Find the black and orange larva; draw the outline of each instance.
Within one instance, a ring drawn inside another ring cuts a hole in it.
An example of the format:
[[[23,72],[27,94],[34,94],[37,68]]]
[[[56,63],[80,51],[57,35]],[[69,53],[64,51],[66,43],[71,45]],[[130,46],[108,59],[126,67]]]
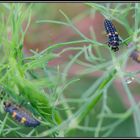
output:
[[[117,47],[121,44],[119,43],[123,41],[119,38],[118,32],[117,32],[115,27],[110,20],[106,19],[104,21],[104,25],[108,38],[108,46],[110,47],[111,45],[111,49],[115,51],[114,52],[118,51],[119,49],[119,47]]]
[[[39,125],[41,123],[30,115],[32,114],[29,114],[26,110],[21,108],[21,107],[18,106],[13,104],[14,103],[8,102],[4,102],[4,107],[5,111],[9,113],[15,120],[22,124],[23,124],[28,127],[35,127]]]

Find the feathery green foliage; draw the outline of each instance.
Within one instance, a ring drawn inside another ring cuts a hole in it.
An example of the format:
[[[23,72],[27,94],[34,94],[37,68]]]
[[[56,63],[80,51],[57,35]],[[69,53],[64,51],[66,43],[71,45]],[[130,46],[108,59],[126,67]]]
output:
[[[0,133],[1,137],[45,137],[80,136],[104,137],[117,136],[140,136],[139,104],[135,100],[132,92],[125,80],[126,77],[134,77],[139,84],[139,78],[137,78],[137,74],[139,74],[139,70],[134,72],[127,72],[126,69],[130,54],[134,49],[139,48],[139,14],[140,12],[138,3],[87,3],[83,4],[88,10],[76,16],[73,21],[62,9],[58,12],[63,16],[64,21],[37,18],[39,19],[35,23],[39,26],[46,24],[55,24],[72,29],[74,33],[78,35],[80,39],[71,40],[66,42],[62,42],[49,46],[41,52],[36,52],[32,50],[33,56],[25,56],[24,51],[24,39],[31,22],[32,13],[35,7],[43,6],[40,4],[21,4],[17,3],[5,4],[4,3],[0,5],[1,12],[0,21],[1,30],[0,31],[0,47],[1,51],[0,55],[1,59],[0,64],[0,75],[1,97],[4,91],[4,96],[1,102],[1,106],[0,110],[4,115],[3,104],[4,101],[11,100],[17,104],[23,104],[23,106],[33,113],[33,116],[37,118],[42,124],[36,128],[27,128],[17,123],[7,114],[0,121]],[[99,42],[96,38],[96,35],[92,29],[91,38],[89,38],[84,34],[75,26],[75,22],[89,15],[95,14],[98,12],[105,18],[110,19],[121,25],[125,31],[124,34],[120,31],[119,33],[123,41],[120,47],[119,52],[115,53],[103,42]],[[74,55],[69,56],[69,62],[63,65],[63,71],[61,65],[56,67],[56,69],[51,68],[47,65],[49,61],[59,57],[64,53],[72,50],[76,52]],[[118,80],[118,78],[121,83],[130,104],[129,108],[123,104],[124,100],[119,95],[120,90],[114,88],[114,82]],[[122,124],[129,121],[130,120],[131,127],[136,129],[131,131],[130,127],[126,129],[128,133],[130,131],[132,132],[128,134],[121,133],[119,130]],[[74,77],[69,77],[69,72],[71,68],[75,64],[82,67]],[[54,52],[59,48],[72,45],[72,47],[65,48],[59,53]],[[99,77],[90,76],[96,72],[101,73]],[[136,45],[128,49],[129,47],[125,44],[134,43]],[[130,23],[128,19],[131,14],[133,23]],[[86,77],[90,78],[85,82]],[[25,28],[22,27],[24,23]],[[85,59],[80,60],[81,57]],[[82,84],[82,77],[84,80]]]

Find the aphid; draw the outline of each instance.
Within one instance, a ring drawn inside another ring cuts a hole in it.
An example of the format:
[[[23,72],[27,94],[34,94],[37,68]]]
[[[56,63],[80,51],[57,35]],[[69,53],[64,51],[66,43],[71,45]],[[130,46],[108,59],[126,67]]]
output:
[[[119,47],[117,47],[121,44],[119,43],[123,41],[120,39],[115,27],[110,20],[106,19],[104,21],[104,25],[108,38],[108,46],[110,47],[111,45],[111,49],[115,51],[114,52],[118,51],[119,49]]]
[[[125,77],[125,80],[127,84],[133,83],[132,82],[134,79],[134,77]]]
[[[8,102],[4,102],[4,107],[5,111],[9,113],[15,120],[22,124],[23,124],[28,127],[35,127],[39,125],[40,123],[39,121],[32,117],[30,113],[25,110],[25,109],[13,104],[14,103]]]
[[[137,62],[140,63],[140,51],[136,50],[135,50],[131,53],[130,57]]]

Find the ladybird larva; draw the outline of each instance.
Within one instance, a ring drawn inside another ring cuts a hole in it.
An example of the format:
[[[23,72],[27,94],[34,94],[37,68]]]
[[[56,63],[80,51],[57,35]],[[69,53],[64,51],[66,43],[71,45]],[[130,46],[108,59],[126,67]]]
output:
[[[119,50],[119,47],[117,47],[121,44],[119,43],[123,41],[119,38],[119,37],[118,33],[115,27],[110,20],[106,19],[104,21],[104,25],[108,38],[108,46],[110,47],[111,45],[111,49],[115,51],[114,52]]]
[[[41,123],[30,115],[32,114],[30,114],[26,111],[19,107],[15,105],[10,102],[4,102],[4,107],[5,111],[9,113],[15,120],[22,124],[23,124],[28,127],[35,127],[39,125]]]

